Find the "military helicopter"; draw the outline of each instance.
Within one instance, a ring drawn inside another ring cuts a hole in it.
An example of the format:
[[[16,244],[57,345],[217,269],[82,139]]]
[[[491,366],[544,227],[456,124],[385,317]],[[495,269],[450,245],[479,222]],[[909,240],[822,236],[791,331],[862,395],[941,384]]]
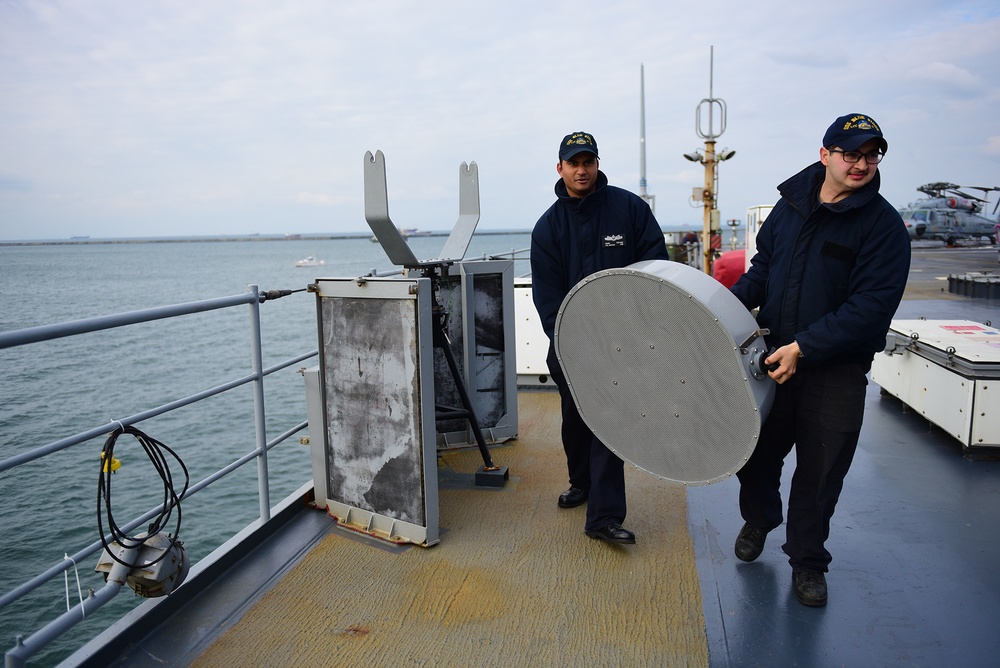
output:
[[[982,197],[971,195],[961,190],[962,186],[950,183],[939,182],[922,185],[916,189],[929,196],[899,209],[911,239],[942,239],[949,245],[954,245],[959,238],[987,239],[992,243],[997,243],[996,234],[997,221],[989,218],[981,213],[988,200],[988,194],[992,191],[1000,191],[1000,187],[988,187],[966,186],[964,189],[982,191]],[[995,215],[1000,202],[994,208]]]

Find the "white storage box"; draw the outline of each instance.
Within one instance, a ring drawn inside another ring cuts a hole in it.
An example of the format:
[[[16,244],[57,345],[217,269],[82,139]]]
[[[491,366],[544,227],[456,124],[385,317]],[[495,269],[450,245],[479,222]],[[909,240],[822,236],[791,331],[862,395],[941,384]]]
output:
[[[968,320],[893,320],[884,353],[875,356],[870,377],[886,392],[895,396],[960,441],[966,452],[979,449],[1000,449],[1000,331],[990,326]]]

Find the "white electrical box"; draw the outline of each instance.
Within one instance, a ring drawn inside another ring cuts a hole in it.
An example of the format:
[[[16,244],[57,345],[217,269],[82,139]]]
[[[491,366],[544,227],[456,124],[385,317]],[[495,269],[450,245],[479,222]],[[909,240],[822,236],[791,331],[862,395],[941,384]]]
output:
[[[1000,331],[991,326],[967,320],[892,320],[884,353],[876,356],[871,371],[871,378],[886,392],[895,396],[961,442],[965,451],[1000,449]]]
[[[517,344],[516,372],[517,384],[523,387],[555,387],[548,370],[547,359],[549,340],[545,334],[539,317],[533,302],[531,281],[530,277],[519,277],[514,280],[514,299],[515,333]]]

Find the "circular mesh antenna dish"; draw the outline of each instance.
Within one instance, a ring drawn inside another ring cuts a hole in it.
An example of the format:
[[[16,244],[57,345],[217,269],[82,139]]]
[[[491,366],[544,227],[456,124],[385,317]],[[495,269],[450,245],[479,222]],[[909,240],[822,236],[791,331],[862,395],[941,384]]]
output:
[[[555,327],[555,349],[580,415],[596,436],[621,458],[662,479],[700,486],[727,478],[744,465],[757,445],[761,426],[773,402],[774,384],[758,367],[766,346],[753,317],[728,289],[714,279],[687,265],[656,259],[595,273],[576,284],[562,303]]]

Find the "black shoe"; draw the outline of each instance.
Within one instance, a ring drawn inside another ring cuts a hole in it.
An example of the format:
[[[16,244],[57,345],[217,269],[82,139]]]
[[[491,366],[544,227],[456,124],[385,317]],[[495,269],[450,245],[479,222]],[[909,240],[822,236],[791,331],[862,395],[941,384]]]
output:
[[[736,540],[735,547],[735,554],[741,560],[747,562],[752,562],[760,555],[763,549],[768,532],[754,527],[745,522]]]
[[[588,491],[575,487],[571,487],[559,496],[558,502],[558,506],[562,508],[571,508],[579,506],[586,502],[588,497]]]
[[[592,531],[590,530],[585,530],[586,534],[593,539],[600,539],[611,543],[628,544],[635,544],[635,536],[633,532],[623,528],[620,524],[612,523],[600,529]]]
[[[827,587],[824,573],[813,571],[793,571],[792,576],[793,586],[796,597],[801,604],[812,607],[821,607],[827,604]]]

